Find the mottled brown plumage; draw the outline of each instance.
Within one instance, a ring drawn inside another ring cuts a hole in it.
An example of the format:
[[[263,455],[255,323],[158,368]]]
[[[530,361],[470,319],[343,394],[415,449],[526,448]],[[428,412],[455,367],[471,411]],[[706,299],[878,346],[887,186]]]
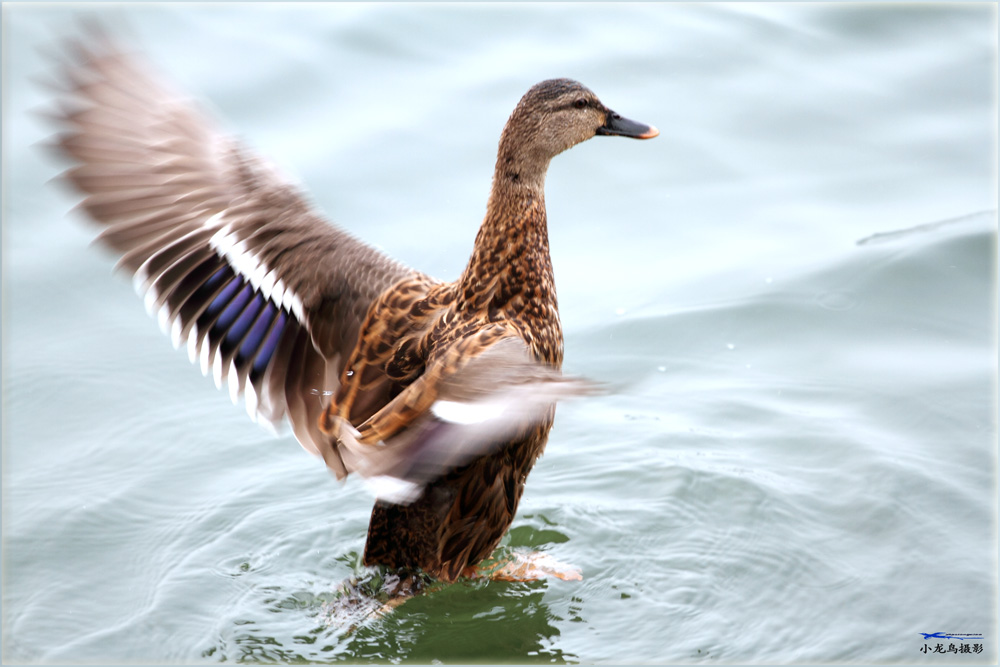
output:
[[[221,135],[193,105],[174,94],[133,59],[106,45],[80,52],[78,62],[67,69],[70,86],[57,117],[70,128],[58,141],[63,152],[80,162],[67,176],[87,196],[82,207],[103,226],[101,241],[122,254],[121,265],[132,271],[149,307],[178,346],[186,341],[191,356],[236,398],[245,393],[250,417],[277,425],[287,416],[300,443],[321,456],[340,478],[352,471],[377,480],[394,480],[396,491],[375,503],[365,550],[365,563],[423,571],[449,581],[489,555],[513,520],[529,472],[544,448],[558,399],[587,392],[589,384],[560,375],[563,344],[548,242],[543,182],[551,157],[597,134],[652,138],[657,130],[611,113],[585,86],[567,79],[548,80],[532,87],[515,108],[502,133],[489,201],[468,266],[458,280],[447,284],[402,266],[320,218],[294,186],[228,136]]]

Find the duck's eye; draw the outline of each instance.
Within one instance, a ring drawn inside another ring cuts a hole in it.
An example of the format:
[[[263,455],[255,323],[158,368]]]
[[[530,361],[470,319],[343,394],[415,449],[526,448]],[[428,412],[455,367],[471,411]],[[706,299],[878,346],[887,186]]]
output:
[[[573,107],[577,109],[582,109],[587,106],[587,102],[584,98],[580,98],[573,103]]]

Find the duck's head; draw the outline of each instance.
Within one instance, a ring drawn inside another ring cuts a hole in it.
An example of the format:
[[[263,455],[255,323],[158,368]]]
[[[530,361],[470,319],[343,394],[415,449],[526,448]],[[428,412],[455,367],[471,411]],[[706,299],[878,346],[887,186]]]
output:
[[[518,165],[522,169],[521,176],[528,176],[527,172],[539,172],[542,178],[551,158],[579,143],[598,135],[629,137],[648,140],[660,134],[655,127],[627,119],[605,106],[592,91],[580,83],[571,79],[562,78],[543,81],[531,87],[519,102],[507,123],[500,144],[498,167]]]

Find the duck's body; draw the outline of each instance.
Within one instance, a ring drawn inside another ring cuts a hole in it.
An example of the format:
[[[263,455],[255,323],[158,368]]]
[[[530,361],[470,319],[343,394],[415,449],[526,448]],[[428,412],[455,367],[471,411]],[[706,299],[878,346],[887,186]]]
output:
[[[369,321],[378,323],[373,330],[363,329],[354,359],[407,386],[428,367],[463,345],[473,350],[489,346],[492,340],[512,336],[524,342],[535,360],[558,370],[563,360],[563,342],[548,245],[545,211],[540,191],[507,188],[500,176],[488,215],[477,240],[475,253],[461,279],[453,283],[436,283],[422,276],[408,280],[387,291],[370,310]],[[419,498],[409,504],[378,502],[373,510],[365,552],[365,563],[395,567],[417,566],[441,579],[454,580],[462,571],[489,556],[512,522],[529,472],[544,448],[555,412],[551,408],[543,419],[527,426],[509,443],[430,483]],[[364,374],[356,372],[342,384],[334,403],[349,414],[352,379]],[[351,423],[362,423],[369,415],[351,414]],[[397,323],[398,329],[381,330],[382,322]],[[393,347],[385,347],[384,340],[399,341]]]
[[[579,83],[561,78],[536,85],[522,98],[503,131],[487,211],[467,267],[457,282],[444,283],[402,266],[318,218],[296,190],[230,140],[217,134],[193,107],[178,101],[128,59],[113,50],[87,58],[71,71],[73,102],[86,106],[62,113],[74,130],[60,139],[63,150],[83,163],[69,173],[72,181],[89,195],[83,206],[106,227],[101,239],[118,251],[176,345],[187,341],[191,355],[236,397],[245,392],[250,416],[273,423],[288,417],[302,446],[320,455],[339,478],[351,472],[396,484],[373,510],[365,551],[365,563],[420,570],[449,582],[490,554],[513,520],[527,476],[546,443],[557,399],[580,392],[582,386],[559,375],[563,346],[547,233],[543,180],[552,156],[598,133],[648,138],[657,130],[620,118]]]

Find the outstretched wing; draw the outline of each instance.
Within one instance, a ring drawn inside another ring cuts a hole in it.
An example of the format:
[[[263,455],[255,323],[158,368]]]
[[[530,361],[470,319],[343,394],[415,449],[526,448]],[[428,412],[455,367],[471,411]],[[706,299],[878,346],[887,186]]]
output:
[[[81,206],[103,227],[98,240],[122,255],[119,265],[131,271],[138,291],[176,347],[186,345],[191,359],[221,387],[227,385],[234,402],[244,393],[251,418],[276,425],[288,416],[297,440],[315,454],[329,437],[318,431],[317,420],[337,386],[339,373],[372,300],[389,286],[414,272],[324,221],[307,203],[302,193],[269,165],[217,129],[193,103],[172,92],[137,59],[103,42],[93,48],[81,48],[65,72],[70,87],[60,99],[57,118],[69,129],[57,138],[60,149],[79,163],[65,176],[87,196]],[[347,471],[333,466],[340,477]]]

